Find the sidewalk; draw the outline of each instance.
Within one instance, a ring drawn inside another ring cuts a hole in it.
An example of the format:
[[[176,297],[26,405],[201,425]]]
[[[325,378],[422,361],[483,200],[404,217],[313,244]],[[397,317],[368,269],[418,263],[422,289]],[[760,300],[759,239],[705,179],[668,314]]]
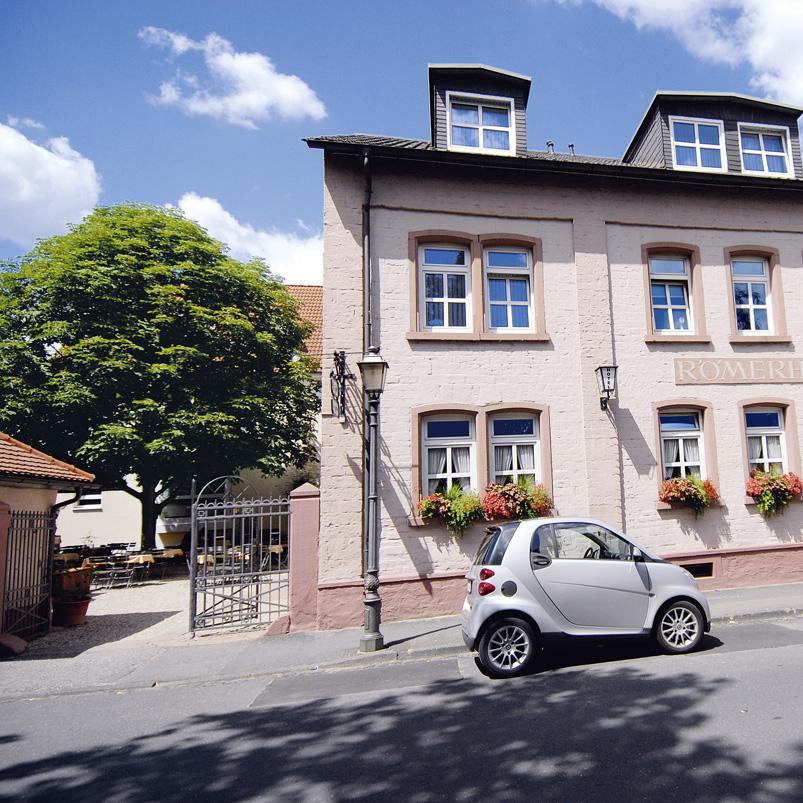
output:
[[[0,663],[0,699],[95,692],[100,690],[146,688],[162,684],[228,680],[309,671],[364,666],[387,662],[465,654],[458,616],[382,624],[386,648],[378,653],[362,654],[358,652],[360,629],[296,633],[280,636],[265,636],[261,631],[235,632],[189,638],[160,638],[156,635],[102,644],[65,657],[52,657],[35,645],[27,655]],[[717,623],[748,618],[803,614],[803,583],[708,592],[715,632]]]

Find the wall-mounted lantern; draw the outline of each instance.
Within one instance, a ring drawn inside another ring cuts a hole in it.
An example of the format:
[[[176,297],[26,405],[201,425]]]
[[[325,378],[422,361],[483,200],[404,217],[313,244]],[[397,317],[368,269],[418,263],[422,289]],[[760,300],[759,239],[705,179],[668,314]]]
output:
[[[600,394],[600,408],[606,411],[610,397],[616,392],[617,366],[612,365],[610,366],[600,366],[596,368],[596,373]]]
[[[342,423],[346,423],[346,393],[347,381],[355,379],[355,375],[348,368],[346,361],[346,352],[341,350],[333,352],[334,366],[330,373],[331,413]]]

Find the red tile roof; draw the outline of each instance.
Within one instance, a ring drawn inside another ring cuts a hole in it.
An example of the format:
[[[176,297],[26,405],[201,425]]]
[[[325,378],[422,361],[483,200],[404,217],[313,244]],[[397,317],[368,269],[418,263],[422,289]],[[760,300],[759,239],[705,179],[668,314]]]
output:
[[[320,361],[322,357],[323,296],[323,287],[319,285],[286,285],[287,291],[300,302],[300,313],[303,318],[313,324],[315,328],[306,340],[305,344],[309,355]]]
[[[53,457],[30,446],[0,431],[0,476],[11,476],[23,478],[39,478],[74,482],[89,483],[94,481],[94,475]]]

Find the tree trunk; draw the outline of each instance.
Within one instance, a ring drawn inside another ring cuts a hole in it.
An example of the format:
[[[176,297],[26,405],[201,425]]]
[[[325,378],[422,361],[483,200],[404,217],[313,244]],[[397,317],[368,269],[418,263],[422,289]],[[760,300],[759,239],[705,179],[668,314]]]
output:
[[[141,549],[146,550],[153,550],[156,546],[156,523],[159,512],[159,508],[156,503],[156,483],[143,483],[141,494],[142,522],[141,520]]]

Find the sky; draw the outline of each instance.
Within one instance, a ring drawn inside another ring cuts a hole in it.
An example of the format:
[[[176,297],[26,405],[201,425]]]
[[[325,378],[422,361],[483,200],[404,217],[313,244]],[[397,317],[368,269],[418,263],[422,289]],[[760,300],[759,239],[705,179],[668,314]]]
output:
[[[63,233],[96,205],[135,202],[176,206],[226,244],[236,259],[260,257],[288,283],[318,283],[322,272],[322,154],[303,143],[304,136],[359,132],[428,139],[427,65],[431,62],[480,62],[533,76],[527,123],[530,149],[543,149],[548,138],[562,151],[573,142],[577,153],[620,157],[655,92],[662,89],[741,92],[803,105],[803,4],[800,0],[495,0],[404,0],[308,0],[304,4],[265,0],[36,0],[4,0],[0,5],[0,202],[0,259],[13,259],[29,250],[37,239]]]

